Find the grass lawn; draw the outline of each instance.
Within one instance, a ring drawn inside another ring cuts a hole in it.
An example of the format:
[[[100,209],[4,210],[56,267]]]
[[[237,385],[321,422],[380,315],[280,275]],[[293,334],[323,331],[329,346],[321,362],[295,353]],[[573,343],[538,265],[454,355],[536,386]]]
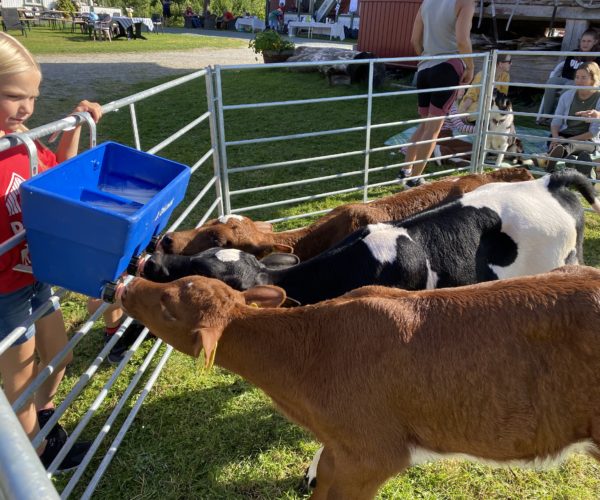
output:
[[[296,487],[318,444],[304,431],[280,417],[264,394],[233,374],[217,368],[205,375],[196,361],[175,352],[163,372],[97,489],[97,498],[166,498],[171,499],[206,498],[301,498]],[[600,469],[594,461],[578,455],[559,468],[546,472],[499,469],[452,460],[412,468],[404,475],[389,481],[380,492],[380,498],[578,498],[598,498],[600,491]],[[337,103],[226,112],[226,140],[234,140],[364,125],[366,101],[360,100]],[[358,87],[331,89],[319,74],[268,70],[224,73],[223,90],[225,104],[361,94],[366,90]],[[143,149],[152,146],[203,112],[205,105],[204,82],[194,82],[152,98],[137,107]],[[228,165],[240,166],[364,149],[365,133],[355,132],[342,135],[228,148]],[[230,176],[231,188],[238,189],[355,171],[364,165],[361,156],[250,172]],[[362,174],[273,191],[234,196],[234,207],[352,187],[362,184]],[[208,127],[201,125],[159,154],[193,165],[210,146]],[[374,98],[373,124],[416,117],[415,97],[395,97]],[[78,347],[60,392],[67,393],[102,345],[100,324]],[[99,125],[99,141],[112,139],[128,145],[134,143],[126,110],[106,116]],[[296,206],[249,212],[253,218],[269,218],[328,207],[343,202],[360,199],[360,195],[342,195],[322,200],[315,200]],[[81,417],[113,370],[102,366],[98,374],[63,419],[72,428]],[[600,266],[600,219],[587,215],[585,253],[588,264]],[[84,434],[93,439],[128,383],[121,377]],[[63,306],[69,325],[74,327],[86,317],[82,298],[71,293]],[[212,174],[212,166],[205,166],[195,174],[182,209]],[[399,129],[374,129],[370,143],[376,148]],[[370,155],[371,168],[400,161],[382,153]],[[149,347],[144,344],[127,370],[130,377]],[[372,182],[393,179],[396,173],[394,169],[371,175]],[[194,225],[212,198],[189,216],[187,227]],[[85,475],[89,479],[100,460],[95,460]],[[372,195],[392,192],[398,187],[375,190]],[[54,479],[60,491],[67,479],[60,477]],[[130,93],[149,87],[151,83],[132,87]],[[105,102],[123,96],[108,93]]]
[[[136,52],[151,52],[171,50],[186,50],[200,48],[211,48],[215,49],[247,47],[248,41],[233,38],[163,33],[156,34],[151,32],[146,33],[144,28],[142,34],[147,40],[129,40],[125,38],[117,38],[110,42],[95,41],[86,34],[79,32],[71,33],[70,28],[63,30],[53,30],[48,27],[34,27],[27,32],[27,37],[16,34],[17,38],[35,55],[49,54],[86,54]],[[15,31],[10,33],[15,35]]]

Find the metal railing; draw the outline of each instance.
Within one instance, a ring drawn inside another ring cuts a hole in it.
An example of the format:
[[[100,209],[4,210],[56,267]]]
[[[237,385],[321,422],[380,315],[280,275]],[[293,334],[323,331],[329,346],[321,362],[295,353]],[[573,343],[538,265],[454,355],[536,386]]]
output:
[[[527,51],[493,51],[488,70],[489,75],[486,91],[484,95],[485,102],[484,107],[488,110],[492,107],[494,85],[506,85],[513,88],[525,88],[545,90],[554,89],[564,92],[570,90],[596,90],[597,86],[588,87],[571,84],[558,85],[545,83],[541,84],[520,82],[517,75],[511,75],[511,82],[497,81],[496,76],[496,63],[498,56],[509,55],[514,61],[521,57],[546,57],[556,59],[571,56],[581,57],[582,52]],[[546,136],[533,135],[521,132],[503,133],[499,132],[489,133],[489,125],[490,113],[487,112],[482,121],[483,136],[481,147],[477,149],[480,155],[480,166],[496,166],[493,162],[488,161],[489,155],[498,155],[501,151],[487,146],[487,137],[492,135],[523,139],[534,143],[541,143],[540,150],[545,152],[552,138],[549,129]],[[511,115],[515,120],[520,117],[539,120],[544,118],[549,119],[577,121],[589,123],[593,120],[588,118],[542,113],[542,102],[538,113],[511,110],[505,111],[498,111],[498,115]],[[600,145],[600,137],[596,136],[589,140],[579,140],[562,137],[552,141],[565,145],[570,144],[586,148],[590,148],[590,141]],[[538,161],[540,157],[540,152],[525,152],[512,152],[510,155],[521,160]],[[589,169],[595,169],[595,164],[588,161],[580,161],[576,159],[568,159],[568,164],[577,167],[583,166]],[[589,52],[584,55],[592,60],[600,56],[600,52]],[[533,168],[534,174],[543,175],[547,171]],[[559,163],[565,163],[563,159],[558,158]],[[592,179],[593,184],[598,180]]]
[[[96,413],[130,360],[148,334],[147,328],[142,331],[82,417],[55,459],[45,472],[33,449],[42,444],[48,433],[69,407],[89,384],[99,368],[132,320],[128,317],[80,377],[74,387],[63,399],[51,418],[30,443],[17,421],[14,413],[24,406],[34,393],[55,370],[62,361],[84,338],[109,305],[105,303],[80,326],[66,345],[37,376],[10,408],[3,393],[0,394],[0,417],[3,421],[0,430],[0,490],[6,498],[59,498],[49,479]],[[212,175],[205,186],[191,202],[186,210],[168,229],[175,230],[194,207],[214,190],[215,198],[201,219],[205,220],[216,210],[222,215],[223,209],[218,167],[217,140],[215,133],[213,101],[209,99],[206,111],[148,150],[151,153],[157,153],[202,123],[207,123],[210,129],[211,145],[191,167],[192,174],[212,159]],[[61,493],[61,498],[67,498],[73,490],[128,400],[132,396],[140,380],[157,354],[162,343],[157,340],[133,376],[118,403],[109,416],[82,462]],[[96,144],[96,127],[86,112],[33,129],[23,134],[13,134],[0,138],[0,151],[24,143],[30,155],[30,169],[33,176],[37,173],[37,150],[34,141],[77,125],[83,121],[90,125],[90,148]],[[165,91],[195,80],[205,80],[207,96],[212,94],[212,70],[208,68],[102,106],[104,115],[129,106],[134,140],[137,149],[141,149],[136,110],[136,104]],[[109,449],[83,496],[89,497],[117,449],[121,440],[172,351],[169,346],[162,354],[161,359],[137,397],[137,402],[122,425],[119,434]],[[29,327],[64,296],[66,290],[58,289],[47,303],[33,312],[27,323],[15,329],[0,344],[0,354],[4,353]],[[26,238],[26,232],[22,231],[0,245],[0,255],[13,248]],[[24,448],[28,450],[27,454],[20,452]],[[17,453],[21,453],[21,458],[15,458]]]
[[[420,57],[351,61],[326,61],[318,63],[284,63],[269,65],[268,69],[341,64],[368,64],[368,86],[365,93],[332,97],[226,104],[223,81],[226,75],[234,71],[239,79],[247,72],[264,70],[265,66],[249,65],[208,68],[103,106],[104,114],[129,107],[135,148],[141,149],[141,139],[137,119],[136,104],[177,86],[205,78],[207,109],[147,151],[157,153],[202,124],[208,124],[210,131],[210,145],[191,166],[193,173],[205,166],[211,173],[196,193],[187,193],[191,198],[187,206],[167,230],[172,232],[188,219],[202,201],[207,208],[193,226],[199,226],[215,213],[219,215],[273,209],[347,193],[361,193],[363,201],[367,203],[371,189],[398,183],[395,173],[409,162],[393,162],[391,154],[408,147],[433,141],[404,142],[392,145],[376,145],[372,137],[375,131],[417,126],[435,118],[405,119],[383,123],[373,123],[373,107],[376,100],[397,97],[413,98],[423,91],[410,88],[395,91],[377,92],[373,85],[375,64],[415,61]],[[103,305],[80,326],[65,347],[37,377],[26,391],[9,408],[4,395],[0,393],[0,450],[18,450],[28,447],[27,466],[14,467],[14,456],[0,451],[0,471],[1,491],[8,498],[50,498],[54,493],[44,496],[49,483],[33,449],[11,413],[21,407],[67,355],[88,334],[108,305]],[[235,114],[264,109],[295,109],[299,106],[312,105],[322,106],[359,100],[364,103],[364,125],[246,138],[228,138],[226,133],[229,120],[235,120]],[[124,391],[106,419],[83,461],[61,492],[61,498],[68,498],[78,486],[84,473],[128,401],[138,395],[136,400],[84,491],[83,498],[89,498],[102,478],[124,437],[172,352],[171,346],[161,350],[162,344],[158,339],[140,363]],[[290,159],[231,165],[229,159],[232,148],[257,149],[266,144],[338,137],[354,133],[363,134],[360,145],[349,150]],[[483,67],[483,77],[479,85],[481,96],[475,118],[475,132],[438,140],[440,144],[453,139],[472,139],[473,151],[456,157],[471,157],[470,165],[439,170],[419,177],[445,175],[462,170],[480,171],[491,153],[497,153],[486,146],[492,92],[495,82],[496,52],[466,56],[480,60]],[[359,166],[342,171],[329,171],[316,176],[266,185],[234,186],[232,181],[246,177],[252,173],[277,169],[298,169],[310,164],[323,165],[332,160],[351,160],[362,159]],[[91,405],[80,417],[67,442],[47,471],[51,474],[105,402],[107,396],[148,334],[144,328],[109,378],[98,391]],[[85,370],[70,392],[63,398],[54,415],[33,440],[33,446],[39,445],[57,421],[89,384],[110,351],[132,320],[128,318]],[[21,142],[27,145],[38,139],[73,126],[84,120],[90,125],[90,147],[96,142],[96,128],[84,113],[30,130],[26,133],[0,138],[0,152]],[[38,318],[53,305],[49,302],[34,313],[30,321],[13,332],[0,345],[0,355]],[[296,186],[321,187],[319,191],[273,200],[271,194]],[[319,215],[329,210],[309,210],[288,216],[277,212],[269,221],[278,222]],[[22,232],[0,245],[0,255],[24,240],[26,232]],[[254,192],[264,197],[259,203],[245,204],[236,201]],[[350,183],[342,188],[328,189],[328,184],[341,179]],[[435,89],[439,91],[469,89],[469,84]],[[375,165],[374,154],[387,154],[384,164]],[[66,292],[58,289],[52,299],[56,303]],[[375,174],[387,173],[389,177],[373,181]],[[135,391],[143,377],[148,377],[141,391]],[[31,153],[32,170],[37,160],[36,153]],[[157,355],[161,357],[151,371],[151,363]],[[514,116],[528,116],[532,114],[514,112]],[[438,155],[431,159],[445,159],[449,156]],[[206,200],[214,192],[214,200]],[[454,116],[466,117],[466,113]],[[212,167],[206,164],[212,159]]]

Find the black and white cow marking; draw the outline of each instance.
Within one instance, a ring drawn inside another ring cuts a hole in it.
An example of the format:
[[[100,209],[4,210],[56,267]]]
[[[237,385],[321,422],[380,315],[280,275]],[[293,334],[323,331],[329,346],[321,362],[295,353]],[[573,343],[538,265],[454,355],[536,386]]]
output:
[[[252,255],[236,250],[210,249],[191,257],[160,254],[152,257],[144,267],[142,276],[158,281],[170,281],[186,275],[197,274],[220,279],[235,288],[243,290],[262,284],[273,284],[284,288],[289,296],[306,305],[342,295],[348,291],[365,285],[376,284],[412,290],[452,287],[505,278],[542,273],[563,265],[583,263],[583,239],[584,213],[578,198],[568,187],[575,187],[592,206],[595,211],[600,212],[600,204],[588,179],[574,170],[552,173],[540,179],[518,183],[494,183],[485,185],[465,195],[458,201],[421,213],[402,221],[372,224],[358,230],[335,247],[309,260],[296,265],[287,254],[271,257],[271,261],[259,261]]]

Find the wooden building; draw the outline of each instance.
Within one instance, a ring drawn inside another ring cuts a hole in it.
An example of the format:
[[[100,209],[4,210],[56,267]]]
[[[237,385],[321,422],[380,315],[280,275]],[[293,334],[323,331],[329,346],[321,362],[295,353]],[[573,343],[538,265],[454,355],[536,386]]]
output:
[[[483,16],[480,24],[479,19],[481,4],[477,1],[476,16],[473,22],[474,40],[478,35],[492,41],[492,45],[509,50],[523,48],[532,49],[535,40],[546,40],[538,45],[540,50],[574,50],[582,33],[591,26],[600,28],[600,0],[503,0],[483,1]],[[358,50],[374,52],[379,57],[398,57],[415,55],[410,40],[413,22],[422,0],[361,0],[360,11],[361,23],[358,42]],[[512,70],[515,74],[523,69],[524,81],[543,83],[557,61],[540,57],[520,62],[516,60]],[[554,34],[548,32],[551,27],[565,34],[562,39],[554,42],[545,36]],[[488,45],[478,50],[485,50],[491,47]],[[498,40],[494,40],[496,32]],[[475,43],[473,48],[479,49]]]

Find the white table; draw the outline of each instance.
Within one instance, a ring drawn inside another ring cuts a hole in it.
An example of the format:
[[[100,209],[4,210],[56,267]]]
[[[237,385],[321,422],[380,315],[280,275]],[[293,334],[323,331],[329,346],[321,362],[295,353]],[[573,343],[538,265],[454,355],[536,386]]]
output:
[[[359,29],[360,23],[360,19],[358,15],[355,15],[352,19],[352,16],[348,14],[342,14],[344,15],[339,15],[337,19],[337,22],[342,24],[346,26],[350,29],[350,28],[355,29]]]
[[[134,38],[139,38],[146,39],[141,33],[141,24],[145,25],[149,31],[153,31],[154,25],[150,18],[131,17],[121,16],[113,16],[111,20],[118,23],[121,27],[119,36],[124,36],[127,32],[128,28],[132,28],[131,32]]]
[[[292,21],[288,23],[288,33],[290,37],[294,37],[298,29],[307,29],[310,38],[314,34],[322,34],[329,35],[331,40],[334,37],[345,40],[344,27],[341,23],[330,23],[310,22],[310,23],[298,21]]]
[[[253,18],[238,18],[235,23],[236,30],[241,31],[243,30],[245,26],[250,27],[252,31],[264,31],[265,27],[265,22],[257,18],[251,17]]]

